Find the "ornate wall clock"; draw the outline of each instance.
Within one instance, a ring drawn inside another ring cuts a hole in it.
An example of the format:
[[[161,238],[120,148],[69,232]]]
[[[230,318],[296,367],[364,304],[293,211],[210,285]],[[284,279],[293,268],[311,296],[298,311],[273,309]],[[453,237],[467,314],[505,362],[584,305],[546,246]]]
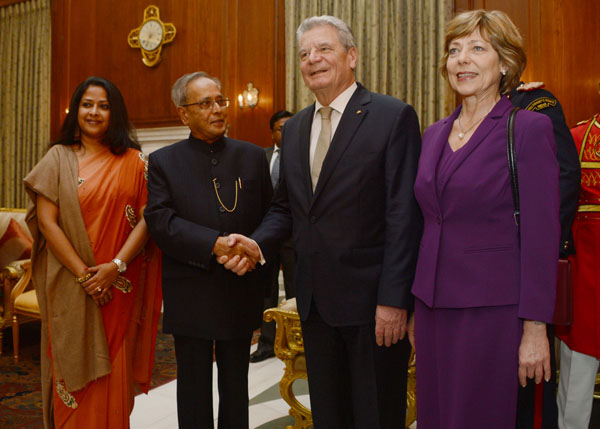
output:
[[[131,30],[128,36],[128,42],[130,47],[135,48],[140,48],[142,55],[142,60],[145,65],[149,67],[157,66],[161,59],[162,45],[172,42],[176,34],[176,27],[171,23],[166,23],[161,21],[158,7],[150,4],[144,11],[142,24],[137,28]]]

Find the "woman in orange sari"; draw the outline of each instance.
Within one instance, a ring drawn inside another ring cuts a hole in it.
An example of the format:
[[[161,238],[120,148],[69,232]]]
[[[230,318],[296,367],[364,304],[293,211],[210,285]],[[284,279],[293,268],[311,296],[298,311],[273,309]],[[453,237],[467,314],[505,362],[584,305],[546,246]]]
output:
[[[33,280],[42,316],[42,384],[45,428],[127,428],[134,400],[134,382],[147,393],[152,368],[157,327],[161,307],[160,262],[157,248],[147,241],[147,228],[142,214],[146,204],[146,159],[135,139],[121,93],[112,83],[102,78],[90,77],[75,89],[59,142],[52,144],[48,152],[24,180],[33,204],[26,218],[34,238],[32,257]]]

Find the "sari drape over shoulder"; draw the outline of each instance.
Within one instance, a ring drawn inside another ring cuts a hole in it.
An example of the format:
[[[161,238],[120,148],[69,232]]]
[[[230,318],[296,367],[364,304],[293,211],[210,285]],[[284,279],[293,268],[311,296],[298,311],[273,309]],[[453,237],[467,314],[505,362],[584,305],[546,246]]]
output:
[[[146,392],[149,386],[161,300],[160,277],[160,259],[156,246],[149,242],[139,255],[129,263],[127,271],[123,276],[131,282],[132,290],[112,286],[113,300],[100,309],[85,292],[72,273],[54,257],[37,225],[36,206],[37,195],[43,195],[59,207],[59,224],[76,251],[88,266],[110,262],[121,248],[137,221],[137,214],[146,203],[145,157],[141,152],[131,149],[121,155],[114,155],[107,149],[79,163],[71,146],[55,145],[23,181],[33,202],[26,218],[35,240],[32,255],[33,279],[42,315],[42,375],[45,427],[76,427],[85,421],[85,427],[128,427],[129,415],[133,405],[134,381]]]

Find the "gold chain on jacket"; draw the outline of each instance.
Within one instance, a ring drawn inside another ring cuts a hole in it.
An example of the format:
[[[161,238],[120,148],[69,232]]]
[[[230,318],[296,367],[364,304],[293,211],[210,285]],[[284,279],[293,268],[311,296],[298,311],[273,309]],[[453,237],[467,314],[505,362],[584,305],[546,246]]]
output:
[[[218,189],[216,184],[217,178],[214,178],[212,182],[213,182],[213,186],[218,200],[220,204],[226,212],[230,213],[234,212],[237,206],[238,198],[238,186],[240,190],[242,187],[241,180],[242,179],[238,177],[238,178],[235,182],[235,198],[234,205],[232,209],[227,208],[222,201],[219,194]]]

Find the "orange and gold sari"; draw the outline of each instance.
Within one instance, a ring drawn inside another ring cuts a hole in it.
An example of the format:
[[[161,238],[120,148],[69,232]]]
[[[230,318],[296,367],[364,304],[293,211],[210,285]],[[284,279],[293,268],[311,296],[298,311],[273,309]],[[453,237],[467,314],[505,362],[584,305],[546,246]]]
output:
[[[43,299],[48,317],[44,317],[48,339],[47,354],[52,380],[45,403],[51,403],[47,424],[60,428],[127,428],[134,400],[134,383],[138,384],[143,392],[148,391],[153,360],[158,320],[161,308],[160,267],[160,255],[155,245],[150,242],[130,264],[123,276],[131,282],[131,289],[112,286],[113,299],[100,309],[105,343],[96,339],[83,345],[92,348],[91,354],[104,355],[107,349],[110,362],[109,372],[95,368],[84,369],[85,374],[72,376],[70,369],[62,365],[64,350],[65,340],[53,340],[62,334],[53,325],[63,323],[64,317],[54,316],[52,288],[34,282],[38,295],[46,293]],[[147,201],[145,158],[141,152],[131,149],[121,155],[114,155],[107,149],[71,167],[71,172],[63,175],[71,179],[76,168],[77,173],[74,196],[69,194],[65,199],[74,197],[78,200],[80,212],[65,216],[59,195],[55,199],[61,213],[59,221],[69,222],[69,216],[82,217],[95,265],[110,262],[120,249],[137,222],[137,214]],[[36,175],[37,166],[25,180],[30,192],[46,194],[42,174]],[[71,237],[65,232],[72,242],[86,241]],[[52,282],[51,276],[45,275],[46,284]],[[38,255],[44,254],[39,247],[34,245]],[[72,284],[62,286],[71,293]],[[75,329],[74,336],[86,334]],[[62,148],[58,157],[64,152],[71,149]],[[87,247],[85,242],[74,247]],[[76,350],[67,351],[84,356]],[[80,365],[90,366],[87,360]],[[59,166],[58,174],[64,173]],[[71,154],[67,155],[72,164]],[[92,300],[88,295],[84,300]],[[93,263],[84,259],[88,265]]]

